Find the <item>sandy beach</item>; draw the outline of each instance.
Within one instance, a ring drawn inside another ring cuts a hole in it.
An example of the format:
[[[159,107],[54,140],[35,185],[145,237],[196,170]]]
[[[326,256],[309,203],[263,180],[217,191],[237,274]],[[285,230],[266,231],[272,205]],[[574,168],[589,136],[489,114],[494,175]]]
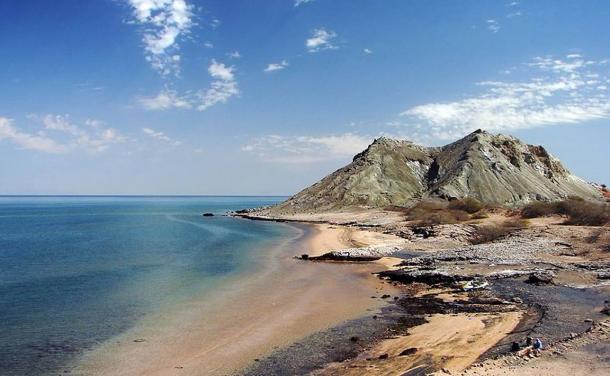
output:
[[[370,273],[380,270],[380,264],[342,264],[310,263],[293,259],[304,250],[314,255],[331,249],[370,244],[379,240],[379,233],[320,225],[308,231],[302,227],[299,234],[265,253],[262,269],[223,285],[204,299],[177,306],[170,310],[144,319],[137,326],[86,354],[71,373],[81,375],[224,375],[233,373],[271,352],[315,332],[335,326],[347,320],[376,312],[385,303],[379,299],[371,299],[371,295],[395,293],[395,287],[382,283]],[[386,241],[391,236],[383,236]]]

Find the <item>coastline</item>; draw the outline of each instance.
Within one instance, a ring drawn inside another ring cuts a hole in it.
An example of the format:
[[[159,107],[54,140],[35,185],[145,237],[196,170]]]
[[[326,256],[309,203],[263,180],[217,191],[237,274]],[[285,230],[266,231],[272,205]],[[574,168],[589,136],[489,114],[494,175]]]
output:
[[[297,234],[261,254],[263,260],[261,269],[241,276],[221,286],[210,296],[175,307],[169,311],[147,317],[135,327],[85,354],[70,372],[75,375],[106,374],[120,375],[213,374],[223,375],[238,372],[258,359],[309,335],[337,326],[346,321],[375,313],[387,303],[380,299],[371,299],[372,294],[396,294],[396,287],[385,284],[371,274],[382,269],[379,263],[349,264],[310,263],[294,259],[304,249],[312,253],[322,253],[333,247],[344,248],[358,244],[365,245],[371,235],[360,231],[329,228],[325,225],[299,224],[282,224],[298,230]]]
[[[320,238],[327,254],[311,253],[313,264],[324,263],[331,265],[358,264],[364,255],[379,256],[377,270],[385,282],[401,288],[400,297],[386,307],[376,321],[385,321],[385,332],[377,331],[372,337],[366,321],[358,321],[309,338],[282,351],[278,351],[248,371],[248,376],[296,374],[331,375],[353,375],[454,374],[477,369],[491,363],[499,373],[503,372],[503,365],[512,362],[521,365],[531,360],[510,355],[511,342],[523,342],[526,336],[538,336],[552,346],[562,346],[565,340],[589,331],[598,320],[603,320],[603,303],[610,286],[603,283],[605,273],[597,273],[601,284],[595,284],[595,271],[604,265],[592,266],[583,258],[575,255],[574,250],[589,257],[604,257],[587,244],[590,234],[602,234],[594,229],[560,225],[557,219],[533,221],[531,227],[499,241],[473,246],[467,241],[468,225],[439,226],[429,239],[415,229],[387,222],[395,213],[380,214],[374,211],[368,217],[360,210],[353,217],[346,212],[318,216],[311,214],[293,218],[281,216],[279,222],[302,221],[334,233],[334,238],[347,238],[352,240],[346,249]],[[472,294],[456,287],[456,281],[483,277],[494,281],[490,288]],[[378,251],[386,245],[383,235],[398,234],[404,243],[396,259],[384,256],[395,254]],[[350,339],[348,333],[365,334],[364,339],[350,349],[335,338]],[[360,228],[370,229],[365,249],[350,233],[360,234]],[[539,273],[547,273],[557,278],[551,283],[530,282]],[[579,354],[581,363],[591,358],[591,353]],[[605,360],[596,357],[593,367],[599,367]],[[268,213],[262,213],[263,220],[272,220]],[[497,221],[497,215],[489,215],[489,222]],[[581,268],[591,268],[584,277]],[[360,332],[352,330],[359,325],[364,328]],[[256,214],[250,213],[248,219],[257,219]],[[310,348],[317,348],[317,354],[312,354]],[[598,346],[605,351],[607,343]],[[578,309],[574,309],[575,298],[578,302]],[[574,286],[574,282],[589,284]],[[399,311],[387,316],[388,311]]]

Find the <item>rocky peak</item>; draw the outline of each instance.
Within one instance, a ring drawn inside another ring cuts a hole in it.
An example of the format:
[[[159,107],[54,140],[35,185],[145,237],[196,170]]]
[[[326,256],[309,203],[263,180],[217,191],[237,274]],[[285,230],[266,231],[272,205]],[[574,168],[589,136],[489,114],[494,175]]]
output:
[[[381,137],[377,139],[362,152],[356,155],[350,164],[338,170],[273,209],[279,212],[318,212],[358,206],[381,207],[392,205],[407,206],[422,198],[433,196],[450,199],[468,197],[473,197],[487,204],[516,206],[535,200],[558,200],[572,195],[595,200],[601,195],[593,186],[574,176],[542,146],[528,145],[511,136],[495,135],[482,130],[477,130],[459,140],[439,148],[427,148],[408,141]]]

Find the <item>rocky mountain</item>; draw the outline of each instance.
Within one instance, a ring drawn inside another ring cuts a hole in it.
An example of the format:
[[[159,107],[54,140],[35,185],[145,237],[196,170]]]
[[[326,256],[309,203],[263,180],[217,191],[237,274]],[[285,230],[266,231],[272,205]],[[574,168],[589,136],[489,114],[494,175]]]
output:
[[[588,199],[597,199],[601,197],[599,190],[583,180],[573,175],[555,158],[541,146],[528,145],[511,136],[495,135],[479,130],[455,142],[442,147],[423,147],[408,141],[396,140],[384,137],[377,139],[364,151],[356,155],[350,164],[336,171],[282,203],[272,208],[271,213],[284,214],[311,212],[324,212],[353,207],[366,207],[407,206],[419,199],[427,197],[436,197],[448,199],[473,197],[487,204],[517,206],[533,200],[557,200],[570,196],[578,196]]]

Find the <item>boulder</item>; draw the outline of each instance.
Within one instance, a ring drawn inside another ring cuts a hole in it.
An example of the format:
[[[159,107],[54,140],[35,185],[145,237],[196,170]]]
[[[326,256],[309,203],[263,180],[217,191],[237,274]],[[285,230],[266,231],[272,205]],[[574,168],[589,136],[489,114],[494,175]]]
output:
[[[552,273],[548,272],[537,272],[530,274],[530,275],[526,281],[527,283],[534,284],[551,284],[553,281],[554,276]]]

